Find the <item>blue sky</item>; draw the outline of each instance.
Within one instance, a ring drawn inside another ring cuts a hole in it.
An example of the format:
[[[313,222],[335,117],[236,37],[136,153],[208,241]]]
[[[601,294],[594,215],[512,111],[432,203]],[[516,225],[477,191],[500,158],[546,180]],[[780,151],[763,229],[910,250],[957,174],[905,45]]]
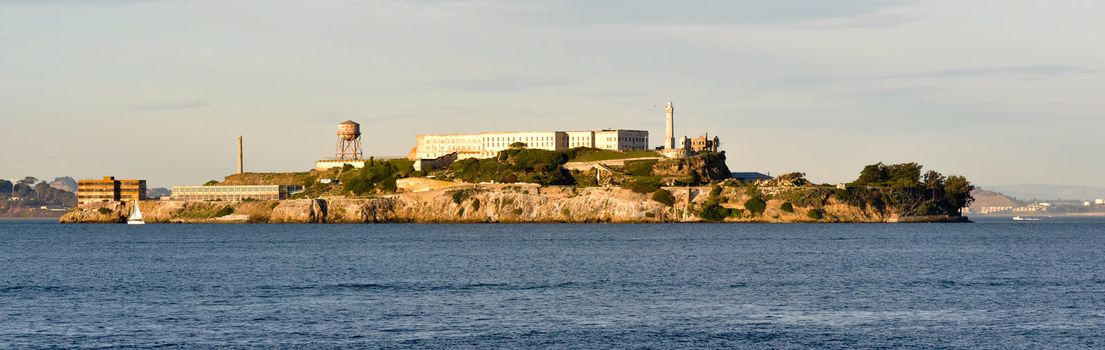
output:
[[[981,184],[1050,183],[1105,187],[1105,169],[1097,150],[1105,149],[1104,44],[1105,23],[1097,19],[1105,4],[1093,1],[914,1],[908,0],[686,1],[356,0],[333,1],[71,0],[0,0],[0,148],[0,177],[73,175],[84,179],[106,175],[146,178],[155,186],[201,183],[234,172],[234,138],[245,135],[248,171],[300,171],[333,152],[335,124],[349,118],[363,123],[368,154],[403,155],[413,146],[415,134],[496,130],[631,128],[651,130],[655,146],[663,132],[663,104],[675,101],[678,135],[720,135],[734,171],[805,172],[817,182],[851,181],[865,163],[916,161],[946,173],[962,174]]]

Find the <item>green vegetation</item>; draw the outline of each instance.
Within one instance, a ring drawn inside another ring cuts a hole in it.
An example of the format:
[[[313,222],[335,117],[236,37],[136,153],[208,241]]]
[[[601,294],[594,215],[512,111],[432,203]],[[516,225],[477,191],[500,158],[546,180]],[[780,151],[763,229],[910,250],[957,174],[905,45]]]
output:
[[[102,215],[107,215],[112,213],[112,210],[108,208],[104,207],[101,207],[97,209],[97,212]]]
[[[625,151],[603,150],[595,148],[578,147],[571,149],[566,152],[569,161],[574,162],[585,162],[620,159],[636,158],[655,157],[659,158],[663,156],[654,151],[648,150]]]
[[[654,159],[648,159],[644,160],[634,160],[625,162],[623,171],[628,175],[646,177],[654,175],[653,171],[653,167],[657,164],[658,160]]]
[[[721,206],[716,201],[710,200],[704,204],[698,215],[701,219],[711,222],[719,222],[724,220],[730,213],[727,209]]]
[[[637,177],[623,183],[622,187],[629,189],[637,193],[647,194],[655,192],[660,189],[662,184],[658,177]]]
[[[369,160],[363,168],[344,171],[338,178],[343,185],[345,194],[363,195],[375,192],[395,192],[396,188],[396,180],[414,175],[413,161],[402,159],[397,160],[381,161]]]
[[[820,209],[812,209],[808,211],[807,216],[808,218],[816,220],[820,220],[824,218],[824,210]]]
[[[528,147],[527,143],[521,142],[515,142],[509,145],[509,147],[513,149],[519,149],[526,148]]]
[[[794,208],[791,202],[786,202],[781,205],[781,210],[788,213],[794,213]]]
[[[907,163],[890,165],[886,165],[882,163],[875,164],[866,166],[861,172],[859,178],[855,181],[849,184],[849,186],[862,187],[860,186],[880,187],[903,188],[911,188],[919,186],[922,166],[916,163]]]
[[[205,186],[214,186],[219,184],[220,182],[216,180],[209,180],[202,185]]]
[[[182,218],[199,219],[208,219],[233,214],[233,209],[222,204],[217,204],[214,202],[203,202],[201,203],[187,203],[177,215]]]
[[[846,201],[857,204],[872,205],[877,208],[893,207],[906,214],[917,215],[945,215],[958,216],[961,208],[969,206],[973,199],[970,193],[976,188],[963,176],[945,176],[935,171],[926,172],[922,177],[922,166],[915,163],[908,163],[887,165],[878,163],[864,167],[856,181],[848,185],[863,188],[859,189],[848,188],[848,194],[843,196]]]
[[[473,189],[463,189],[461,190],[454,190],[449,192],[452,200],[455,204],[460,205],[474,194],[477,191]],[[477,198],[475,206],[477,210],[479,206]]]
[[[228,206],[220,209],[214,214],[214,217],[221,217],[233,214],[234,212],[234,208]]]
[[[448,169],[454,178],[472,183],[485,182],[513,183],[520,182],[535,183],[545,185],[575,185],[575,180],[569,172],[562,166],[568,160],[564,152],[560,152],[535,149],[512,149],[501,151],[497,158],[487,159],[466,159],[455,162]]]
[[[756,216],[763,214],[766,209],[766,202],[760,197],[753,197],[744,202],[744,207],[751,215]]]
[[[712,198],[716,198],[720,196],[722,192],[722,187],[717,185],[713,186],[712,187],[708,197]]]
[[[657,189],[652,195],[651,199],[657,202],[665,205],[669,207],[673,206],[675,202],[675,198],[671,192],[667,190],[663,189]]]

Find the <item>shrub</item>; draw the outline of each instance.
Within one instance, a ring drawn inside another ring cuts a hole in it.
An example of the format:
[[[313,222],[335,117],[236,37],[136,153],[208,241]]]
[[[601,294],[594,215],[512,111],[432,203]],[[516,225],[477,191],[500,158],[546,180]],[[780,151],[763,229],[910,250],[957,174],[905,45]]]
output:
[[[623,187],[638,193],[646,194],[655,192],[660,189],[661,183],[659,179],[654,177],[637,177],[630,181],[623,183]]]
[[[512,214],[516,216],[520,215],[524,213],[524,210],[520,208],[517,208],[512,210]]]
[[[808,217],[815,220],[820,220],[824,218],[824,211],[821,209],[812,209],[807,213],[807,217]]]
[[[753,184],[752,185],[748,185],[745,189],[745,195],[756,197],[760,196],[761,194],[757,186]]]
[[[710,198],[717,198],[722,192],[722,187],[717,185],[714,185],[711,189],[710,193],[709,194]]]
[[[234,212],[234,208],[228,206],[222,208],[215,213],[213,217],[221,217],[233,214]]]
[[[766,202],[762,198],[758,197],[753,197],[744,203],[745,208],[751,215],[756,216],[762,214],[766,209]]]
[[[471,190],[456,190],[450,192],[451,199],[455,204],[459,205],[471,196]]]
[[[596,148],[578,147],[569,150],[565,152],[571,162],[582,162],[632,158],[655,157],[660,157],[660,154],[650,150],[626,151],[625,152],[610,150],[601,150]]]
[[[705,203],[700,211],[699,216],[703,219],[707,221],[714,222],[719,222],[723,220],[728,214],[728,210],[722,207],[715,201],[712,200]]]
[[[782,203],[781,210],[788,213],[793,213],[794,211],[793,205],[789,202]]]
[[[102,207],[97,209],[97,212],[102,215],[107,215],[113,212],[112,211],[110,208]]]
[[[481,203],[479,199],[474,199],[472,204],[473,208],[473,210],[479,210],[481,206]]]
[[[649,159],[645,160],[625,161],[624,170],[625,173],[632,176],[653,176],[653,166],[659,162],[655,159]]]
[[[671,192],[667,190],[663,189],[657,189],[653,194],[651,198],[652,200],[665,205],[669,207],[673,206],[675,202],[675,198]]]
[[[218,185],[219,183],[219,181],[215,180],[210,180],[203,184],[205,185],[202,186],[211,186]]]
[[[733,208],[729,210],[729,217],[736,218],[740,218],[744,215],[744,210],[740,209]]]

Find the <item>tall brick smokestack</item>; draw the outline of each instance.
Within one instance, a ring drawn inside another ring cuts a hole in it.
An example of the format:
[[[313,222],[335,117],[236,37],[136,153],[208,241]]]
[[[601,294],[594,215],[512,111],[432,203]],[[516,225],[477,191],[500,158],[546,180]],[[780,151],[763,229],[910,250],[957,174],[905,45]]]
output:
[[[243,157],[243,137],[240,135],[238,138],[237,161],[237,174],[244,174]]]

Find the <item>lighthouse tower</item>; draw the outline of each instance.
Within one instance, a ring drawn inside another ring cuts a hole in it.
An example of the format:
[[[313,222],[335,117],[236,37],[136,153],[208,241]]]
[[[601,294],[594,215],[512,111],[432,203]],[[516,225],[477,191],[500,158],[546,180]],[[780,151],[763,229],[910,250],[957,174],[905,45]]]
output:
[[[664,147],[666,149],[675,149],[676,147],[674,133],[674,110],[673,103],[669,101],[666,107],[666,132],[664,142],[665,142]]]

